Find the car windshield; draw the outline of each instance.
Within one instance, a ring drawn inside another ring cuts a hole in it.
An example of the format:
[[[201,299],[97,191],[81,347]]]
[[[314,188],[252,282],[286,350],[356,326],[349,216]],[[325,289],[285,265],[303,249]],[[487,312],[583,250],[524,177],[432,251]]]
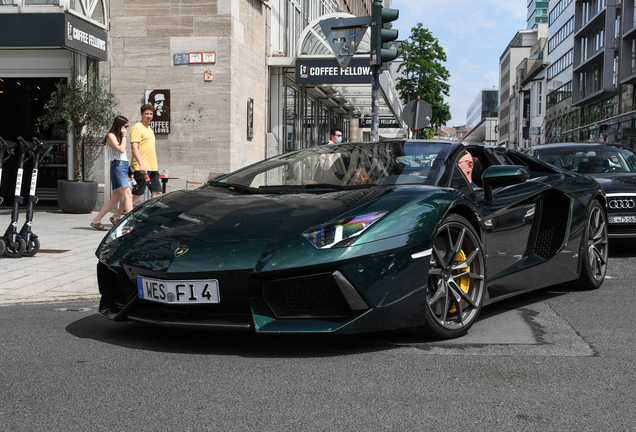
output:
[[[373,185],[385,185],[408,184],[427,185],[431,184],[439,167],[450,147],[448,143],[391,141],[378,143],[358,143],[320,146],[296,151],[265,160],[222,178],[220,182],[261,189],[299,188],[306,189],[367,187]]]
[[[574,146],[549,149],[542,149],[537,153],[537,158],[562,168],[583,174],[596,173],[621,172],[636,172],[636,154],[629,150],[611,147],[578,147]]]

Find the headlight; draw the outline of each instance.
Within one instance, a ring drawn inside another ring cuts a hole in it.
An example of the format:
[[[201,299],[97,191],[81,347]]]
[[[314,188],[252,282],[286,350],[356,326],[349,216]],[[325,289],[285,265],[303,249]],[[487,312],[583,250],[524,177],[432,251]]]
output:
[[[373,224],[389,212],[387,211],[381,211],[348,218],[335,222],[311,228],[302,234],[316,249],[324,249],[347,246],[353,239],[361,234]]]
[[[104,244],[110,244],[115,240],[129,233],[134,229],[135,225],[135,220],[133,212],[130,213],[120,220],[111,230],[106,236],[104,240]]]

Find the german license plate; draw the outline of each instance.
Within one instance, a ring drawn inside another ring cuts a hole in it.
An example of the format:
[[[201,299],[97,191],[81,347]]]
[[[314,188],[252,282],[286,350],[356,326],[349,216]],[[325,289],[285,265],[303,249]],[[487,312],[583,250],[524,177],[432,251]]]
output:
[[[636,216],[610,216],[609,219],[609,223],[636,223]]]
[[[196,280],[184,281],[162,280],[142,277],[138,277],[137,281],[139,298],[164,303],[207,303],[209,304],[220,303],[218,281],[213,279],[209,280]]]

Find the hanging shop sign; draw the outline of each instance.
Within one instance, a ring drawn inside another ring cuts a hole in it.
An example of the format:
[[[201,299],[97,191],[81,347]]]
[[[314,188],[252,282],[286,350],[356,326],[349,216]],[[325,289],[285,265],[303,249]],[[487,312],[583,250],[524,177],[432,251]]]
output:
[[[402,124],[393,118],[379,118],[379,128],[402,128]],[[370,117],[359,118],[359,128],[370,128],[372,125],[372,118]]]
[[[107,35],[105,31],[74,16],[69,14],[64,14],[66,31],[65,46],[71,49],[101,60],[107,60]]]
[[[68,13],[9,13],[0,15],[0,47],[60,47],[79,52],[100,60],[107,60],[107,34],[105,30]]]
[[[334,59],[323,60],[301,59],[296,59],[296,84],[347,84],[368,83],[372,83],[372,74],[369,59],[352,59],[346,68],[340,67],[338,61]]]
[[[155,111],[154,114],[153,119],[150,123],[150,126],[155,134],[169,134],[170,132],[171,121],[170,116],[170,90],[165,89],[163,90],[147,90],[145,92],[145,103],[152,105]]]
[[[523,97],[522,120],[522,133],[523,139],[529,139],[530,133],[529,135],[530,113],[530,96],[531,96],[529,91],[523,93]]]

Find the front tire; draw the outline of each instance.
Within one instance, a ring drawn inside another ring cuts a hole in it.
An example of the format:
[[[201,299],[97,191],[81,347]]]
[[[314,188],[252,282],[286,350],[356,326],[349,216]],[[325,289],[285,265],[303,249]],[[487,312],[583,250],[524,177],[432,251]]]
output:
[[[17,237],[16,242],[6,242],[6,248],[4,254],[4,256],[11,258],[21,258],[26,248],[26,244],[23,238]]]
[[[596,289],[603,283],[607,270],[608,252],[608,238],[607,217],[602,207],[598,201],[594,200],[591,204],[587,217],[584,242],[582,254],[582,266],[580,276],[576,286],[581,289],[587,290]]]
[[[426,327],[422,330],[429,336],[439,339],[449,339],[463,336],[476,321],[482,308],[485,290],[485,266],[484,253],[475,230],[467,220],[458,215],[450,215],[442,223],[436,234],[433,244],[427,292],[427,308],[425,312]]]

